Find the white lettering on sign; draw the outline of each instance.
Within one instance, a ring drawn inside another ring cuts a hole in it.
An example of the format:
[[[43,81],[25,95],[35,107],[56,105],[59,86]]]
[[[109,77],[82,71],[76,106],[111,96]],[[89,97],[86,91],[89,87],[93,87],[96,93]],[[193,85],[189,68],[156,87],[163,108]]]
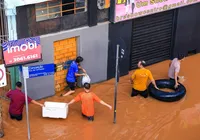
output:
[[[20,46],[14,46],[8,47],[8,53],[18,52],[23,51],[24,52],[28,50],[32,50],[37,48],[37,44],[36,41],[33,43],[28,42],[28,46],[27,44],[23,44]]]

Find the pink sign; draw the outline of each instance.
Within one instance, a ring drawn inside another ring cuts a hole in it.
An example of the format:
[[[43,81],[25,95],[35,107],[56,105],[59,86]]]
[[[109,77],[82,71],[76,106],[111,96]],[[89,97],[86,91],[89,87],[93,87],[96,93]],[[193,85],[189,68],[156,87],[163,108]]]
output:
[[[6,66],[10,66],[22,64],[28,63],[42,59],[41,50],[40,37],[31,37],[33,38],[29,38],[17,40],[6,42],[5,42],[2,44],[3,50],[4,59],[5,63]]]
[[[200,2],[200,0],[116,0],[114,22],[118,22],[126,20],[144,16],[156,13],[161,12],[168,10],[174,9],[180,7],[189,5],[193,4],[198,3]]]

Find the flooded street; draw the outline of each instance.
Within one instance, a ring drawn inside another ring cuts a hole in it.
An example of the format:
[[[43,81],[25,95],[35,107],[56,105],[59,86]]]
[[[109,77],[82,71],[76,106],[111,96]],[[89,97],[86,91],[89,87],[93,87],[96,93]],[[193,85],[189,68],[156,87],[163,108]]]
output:
[[[82,117],[80,103],[77,103],[70,106],[67,119],[58,119],[42,118],[42,108],[31,104],[29,109],[30,113],[30,118],[31,134],[32,140],[200,140],[200,86],[199,82],[200,76],[199,71],[200,73],[200,55],[197,55],[188,57],[182,62],[180,75],[185,77],[185,81],[183,83],[187,90],[186,96],[181,101],[169,103],[159,101],[150,97],[146,99],[140,96],[134,97],[130,97],[131,90],[132,86],[129,81],[129,77],[132,73],[131,71],[129,75],[120,78],[120,82],[118,88],[117,120],[117,124],[113,124],[113,111],[111,111],[105,107],[97,103],[95,105],[95,115],[94,122],[89,122]],[[1,139],[8,140],[27,140],[26,116],[24,107],[23,120],[20,122],[9,119],[8,110],[9,101],[3,100],[3,121],[5,136]],[[101,99],[110,104],[113,105],[114,97],[114,79],[101,83],[92,85],[92,91],[98,95]],[[165,61],[148,67],[151,71],[155,79],[162,79],[167,78],[167,74],[169,65],[169,61]],[[76,93],[67,97],[59,97],[59,95],[38,101],[44,103],[45,101],[68,102],[80,91],[83,89],[78,89]]]

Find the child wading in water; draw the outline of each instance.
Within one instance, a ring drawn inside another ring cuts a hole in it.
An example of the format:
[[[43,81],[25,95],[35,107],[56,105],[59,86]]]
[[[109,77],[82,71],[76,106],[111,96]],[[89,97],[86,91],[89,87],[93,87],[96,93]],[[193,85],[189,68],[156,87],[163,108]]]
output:
[[[97,96],[92,92],[90,92],[90,85],[89,83],[85,83],[84,86],[84,92],[79,93],[75,98],[68,103],[68,105],[73,104],[75,102],[82,101],[82,115],[88,119],[89,121],[93,121],[94,119],[94,101],[101,103],[101,104],[106,106],[111,110],[112,110],[112,106],[109,105],[103,101]]]

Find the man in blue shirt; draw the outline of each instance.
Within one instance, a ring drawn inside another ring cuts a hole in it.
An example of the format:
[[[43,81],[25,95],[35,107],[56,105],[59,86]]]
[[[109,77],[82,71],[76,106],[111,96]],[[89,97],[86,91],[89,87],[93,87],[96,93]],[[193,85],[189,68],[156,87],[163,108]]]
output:
[[[60,94],[63,96],[67,96],[75,92],[76,81],[76,77],[80,76],[84,76],[86,72],[80,65],[80,64],[83,60],[84,59],[80,56],[78,56],[75,61],[72,62],[68,70],[67,76],[66,77],[66,81],[70,89],[70,91],[69,91],[65,94],[64,95]],[[79,69],[83,71],[84,72],[83,74],[79,74],[78,71]]]

